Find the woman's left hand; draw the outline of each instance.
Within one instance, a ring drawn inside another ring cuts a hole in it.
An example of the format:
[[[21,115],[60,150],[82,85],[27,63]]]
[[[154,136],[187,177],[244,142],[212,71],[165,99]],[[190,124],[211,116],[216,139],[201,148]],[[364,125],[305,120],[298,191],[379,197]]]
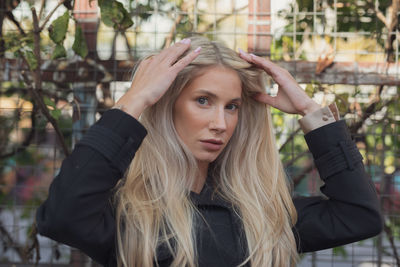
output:
[[[267,104],[287,113],[305,115],[321,108],[322,107],[312,100],[298,84],[291,74],[286,70],[268,60],[252,54],[245,53],[243,50],[239,49],[239,54],[242,59],[254,64],[263,70],[272,77],[272,78],[279,86],[277,96],[273,97],[265,93],[260,93],[255,95],[254,98],[259,101]]]

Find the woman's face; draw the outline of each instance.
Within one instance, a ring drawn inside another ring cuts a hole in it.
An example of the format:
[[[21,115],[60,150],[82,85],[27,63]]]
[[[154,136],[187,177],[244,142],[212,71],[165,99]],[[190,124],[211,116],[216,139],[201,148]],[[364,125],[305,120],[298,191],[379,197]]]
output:
[[[208,67],[200,76],[193,79],[182,91],[175,102],[174,107],[173,115],[175,127],[180,138],[190,150],[199,162],[205,162],[209,163],[215,160],[227,144],[231,137],[238,122],[239,108],[241,104],[241,82],[238,75],[234,70],[218,66]]]

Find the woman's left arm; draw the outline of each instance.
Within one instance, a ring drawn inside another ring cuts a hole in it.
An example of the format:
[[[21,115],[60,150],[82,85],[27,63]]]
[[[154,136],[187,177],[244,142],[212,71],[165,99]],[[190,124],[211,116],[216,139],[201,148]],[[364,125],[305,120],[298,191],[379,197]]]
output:
[[[380,211],[379,203],[374,185],[365,171],[361,156],[353,140],[344,120],[339,120],[339,115],[335,105],[322,108],[307,96],[287,70],[283,69],[266,59],[240,51],[240,57],[261,68],[271,76],[279,86],[278,95],[274,97],[261,93],[255,96],[257,100],[277,108],[286,113],[299,114],[304,116],[299,122],[305,134],[305,139],[312,154],[321,178],[325,184],[321,187],[321,191],[326,197],[315,197],[295,198],[294,202],[298,215],[297,223],[293,229],[299,252],[309,252],[333,247],[361,240],[377,235],[382,231],[383,223]]]
[[[293,229],[299,252],[309,252],[329,248],[354,242],[374,236],[380,233],[383,227],[379,204],[374,184],[365,171],[361,156],[352,138],[344,120],[340,120],[312,130],[305,135],[305,139],[312,154],[321,179],[325,182],[320,191],[328,198],[319,196],[313,197],[295,198],[294,202],[298,215],[297,223]]]

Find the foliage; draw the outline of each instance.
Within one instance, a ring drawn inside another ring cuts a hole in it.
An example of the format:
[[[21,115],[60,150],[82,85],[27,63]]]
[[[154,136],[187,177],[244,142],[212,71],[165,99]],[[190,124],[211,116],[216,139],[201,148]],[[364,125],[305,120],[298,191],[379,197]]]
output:
[[[75,39],[72,48],[75,52],[77,54],[83,58],[85,58],[86,57],[88,53],[88,49],[86,44],[84,35],[81,27],[79,25],[76,29],[75,34]]]
[[[96,51],[89,51],[84,22],[78,20],[73,12],[74,0],[59,1],[51,10],[47,10],[49,0],[40,1],[20,0],[16,1],[7,1],[5,10],[10,13],[0,12],[0,23],[9,18],[17,30],[9,31],[0,26],[0,57],[7,60],[14,59],[18,62],[22,62],[30,68],[22,72],[22,68],[18,70],[21,81],[0,81],[0,97],[14,103],[13,114],[0,115],[0,177],[0,197],[1,209],[12,208],[16,201],[23,206],[31,207],[22,211],[21,218],[27,218],[32,221],[32,205],[38,205],[47,191],[35,190],[42,186],[46,176],[50,181],[54,165],[59,164],[58,160],[48,155],[43,145],[49,142],[52,135],[48,132],[49,123],[53,127],[58,143],[63,151],[67,155],[72,144],[72,124],[76,128],[76,121],[84,116],[85,111],[80,108],[81,100],[72,93],[74,84],[59,83],[55,78],[53,82],[42,82],[43,70],[49,66],[62,72],[71,64],[81,61],[91,66],[96,65],[97,57]],[[98,0],[101,13],[101,22],[126,38],[129,45],[125,32],[133,25],[133,16],[139,24],[150,19],[156,8],[172,11],[179,10],[186,3],[166,0],[141,2],[130,0],[123,1],[109,0]],[[19,243],[19,240],[6,240],[0,237],[3,247],[14,251],[24,263],[31,261],[35,234],[25,243]],[[19,5],[27,4],[31,9],[32,16],[13,17],[13,10]],[[193,25],[187,23],[188,19],[187,17],[177,23],[177,29],[174,34],[192,30]],[[60,9],[62,13],[57,17],[52,15]],[[64,108],[73,108],[72,116]],[[34,226],[27,227],[34,232]],[[28,106],[27,111],[21,106]],[[31,172],[34,165],[36,172]],[[100,110],[108,107],[103,105]],[[100,66],[99,71],[105,69]],[[0,4],[1,10],[4,4]],[[74,36],[69,35],[74,32]]]
[[[25,175],[20,174],[16,180],[5,180],[24,168],[20,166],[44,166],[46,162],[43,154],[37,147],[46,142],[48,123],[60,129],[59,143],[64,143],[67,148],[72,147],[72,124],[81,116],[80,105],[81,100],[69,97],[74,84],[63,84],[56,82],[40,82],[40,69],[43,58],[54,60],[50,64],[64,70],[75,60],[86,62],[97,58],[96,51],[90,51],[82,23],[74,18],[72,11],[75,1],[69,0],[62,6],[56,7],[65,10],[60,16],[52,21],[47,31],[35,32],[32,19],[26,18],[19,23],[29,25],[27,32],[3,32],[1,36],[7,56],[26,61],[29,67],[28,79],[18,82],[2,82],[0,89],[1,95],[8,98],[18,98],[30,103],[35,116],[30,117],[17,109],[14,115],[0,116],[0,154],[8,156],[0,159],[0,184],[5,188],[15,188],[19,186],[30,188],[38,185],[38,178],[29,173]],[[370,39],[377,39],[377,46],[384,47],[384,38],[375,38],[386,33],[385,25],[377,19],[372,0],[329,1],[297,0],[297,7],[291,5],[289,11],[283,11],[279,14],[286,19],[285,32],[301,32],[294,37],[282,36],[272,44],[271,53],[273,60],[309,59],[304,51],[293,51],[307,41],[307,32],[315,32],[322,36],[329,36],[333,26],[326,15],[317,15],[317,24],[313,22],[314,17],[308,13],[314,10],[314,2],[318,3],[316,8],[318,12],[329,12],[336,8],[340,16],[337,20],[337,32],[367,31],[375,34]],[[390,174],[400,165],[398,157],[400,128],[395,118],[400,112],[400,108],[396,101],[380,101],[372,111],[374,115],[363,119],[363,114],[372,103],[367,101],[370,96],[357,89],[352,92],[345,90],[334,92],[336,102],[342,115],[354,121],[363,120],[363,125],[354,132],[365,156],[365,162],[376,182],[380,182],[382,174]],[[133,21],[139,24],[134,27],[140,27],[142,22],[148,21],[153,15],[156,8],[161,15],[178,14],[186,14],[175,20],[170,35],[164,39],[166,45],[175,38],[194,31],[194,25],[203,26],[205,33],[209,30],[207,20],[200,14],[194,24],[188,1],[175,0],[143,1],[127,0],[123,2],[112,0],[98,0],[102,23],[114,30],[114,35],[120,34],[125,37],[129,48],[129,40],[125,32],[133,26]],[[283,116],[279,111],[273,110],[273,120],[283,162],[287,163],[295,160],[296,169],[290,165],[290,170],[293,175],[301,173],[304,167],[312,161],[307,153],[296,159],[292,158],[307,149],[302,135],[296,134],[290,142],[285,143],[294,129],[290,129],[287,125],[294,125],[292,117]],[[306,93],[311,96],[319,92],[330,94],[335,88],[315,82],[306,85]],[[18,198],[28,204],[36,205],[44,196],[20,191]],[[0,203],[13,205],[11,191],[1,190],[0,195]],[[19,129],[27,119],[32,125],[25,128],[21,139],[15,140],[10,138],[17,133],[12,129]],[[379,10],[386,15],[391,0],[379,1]],[[399,222],[393,220],[389,225],[396,235],[400,231]],[[72,48],[66,40],[69,32],[74,32]],[[46,26],[45,20],[50,12],[39,17],[40,26]],[[333,251],[337,255],[346,256],[344,248],[338,248]],[[108,106],[96,98],[98,106],[97,111]],[[51,168],[44,168],[39,170],[41,176],[45,176]],[[299,187],[304,185],[305,190],[309,189],[305,182],[310,175],[306,175]],[[72,116],[62,107],[74,107]],[[295,23],[292,15],[295,8],[299,10]],[[328,43],[332,43],[334,39],[324,38]],[[39,100],[33,96],[35,91],[39,94]],[[40,44],[34,40],[39,34]],[[28,139],[32,132],[36,139]],[[393,96],[400,94],[398,87]],[[29,0],[14,1],[34,3]],[[25,211],[23,215],[29,216],[29,211]],[[292,51],[299,53],[294,58]],[[370,43],[368,47],[374,47],[374,43]],[[373,116],[382,112],[383,116]],[[39,48],[39,56],[35,52]],[[349,41],[343,38],[344,43]]]
[[[384,31],[385,24],[376,17],[375,1],[367,0],[354,0],[339,2],[331,0],[328,1],[296,0],[297,9],[297,13],[301,13],[296,18],[296,32],[303,32],[307,29],[311,30],[312,32],[327,33],[334,27],[333,24],[328,21],[329,17],[326,13],[327,12],[336,10],[338,15],[336,22],[337,32],[370,32],[380,34]],[[293,14],[296,8],[292,2],[289,11],[280,11],[280,16],[281,16],[293,21],[293,17],[289,14]],[[378,9],[385,14],[386,10],[390,7],[392,0],[383,0],[379,2]],[[314,24],[314,17],[312,12],[325,12],[326,15],[318,15],[316,18],[318,23]],[[323,28],[322,30],[313,28],[313,24]],[[302,36],[297,34],[297,40],[301,41]],[[295,23],[290,23],[290,27]],[[314,2],[316,2],[315,7]]]
[[[66,11],[65,13],[53,21],[51,25],[48,30],[49,30],[49,35],[52,41],[57,44],[62,44],[66,36],[67,31],[68,27],[69,17],[69,11]]]
[[[120,2],[117,1],[99,0],[98,3],[101,10],[101,19],[106,26],[112,27],[115,29],[124,30],[132,26],[133,22],[129,14]]]
[[[283,10],[278,14],[287,21],[283,31],[288,33],[296,32],[295,38],[283,35],[278,37],[271,47],[271,58],[275,60],[290,60],[297,59],[310,60],[304,48],[304,43],[317,43],[309,54],[316,54],[315,49],[321,44],[333,47],[335,42],[335,51],[346,50],[359,50],[371,52],[371,57],[361,55],[348,60],[363,60],[369,62],[378,60],[374,54],[378,51],[385,51],[385,56],[378,59],[380,61],[394,62],[394,51],[398,50],[397,43],[391,41],[395,37],[389,33],[399,30],[398,18],[391,15],[396,6],[392,0],[375,1],[367,0],[333,1],[296,0],[287,10]],[[399,103],[400,87],[378,86],[373,90],[359,86],[332,86],[320,84],[317,82],[306,85],[306,91],[310,96],[319,91],[325,95],[332,94],[341,114],[348,122],[354,138],[357,143],[364,158],[364,163],[374,182],[380,195],[384,214],[388,214],[385,223],[385,233],[391,245],[391,249],[386,250],[381,243],[377,243],[379,253],[387,253],[395,258],[399,267],[400,260],[396,252],[396,244],[394,240],[399,238],[400,223],[397,218],[400,213],[400,161],[399,157],[400,145],[399,139],[400,129],[399,121],[400,107]],[[332,35],[333,32],[341,33],[348,32],[355,33],[372,33],[368,36],[361,34],[356,38],[350,38],[346,36]],[[298,151],[298,143],[295,138],[290,146],[283,147],[282,152]],[[346,251],[342,248],[335,248],[332,253],[346,257]],[[290,161],[290,157],[284,157],[283,161]],[[316,42],[317,37],[322,41]]]

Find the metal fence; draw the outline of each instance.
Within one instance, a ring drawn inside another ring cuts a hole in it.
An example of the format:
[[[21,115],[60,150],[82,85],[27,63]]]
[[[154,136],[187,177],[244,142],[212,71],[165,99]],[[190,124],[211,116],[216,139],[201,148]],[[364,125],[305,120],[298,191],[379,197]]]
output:
[[[356,0],[352,1],[328,0],[282,0],[278,1],[236,0],[146,1],[120,0],[126,11],[127,19],[116,23],[101,17],[96,1],[8,0],[0,2],[0,241],[0,266],[29,266],[36,264],[43,266],[89,266],[96,265],[78,251],[35,234],[32,230],[35,209],[46,197],[49,184],[57,173],[63,159],[85,132],[129,87],[130,73],[135,61],[147,53],[157,51],[186,36],[196,33],[224,42],[233,49],[241,48],[263,56],[268,56],[278,64],[289,70],[309,95],[322,105],[336,102],[364,158],[364,163],[378,190],[385,219],[385,231],[378,237],[341,247],[303,255],[299,266],[400,266],[397,249],[399,245],[400,165],[400,112],[399,97],[400,75],[399,52],[399,1]],[[299,195],[319,195],[320,181],[298,126],[297,117],[273,110],[274,125],[282,159]],[[51,24],[54,32],[63,30],[53,22],[67,12],[66,38],[55,37],[47,30]],[[63,46],[66,54],[55,60],[60,50]],[[276,84],[266,90],[277,90]]]

